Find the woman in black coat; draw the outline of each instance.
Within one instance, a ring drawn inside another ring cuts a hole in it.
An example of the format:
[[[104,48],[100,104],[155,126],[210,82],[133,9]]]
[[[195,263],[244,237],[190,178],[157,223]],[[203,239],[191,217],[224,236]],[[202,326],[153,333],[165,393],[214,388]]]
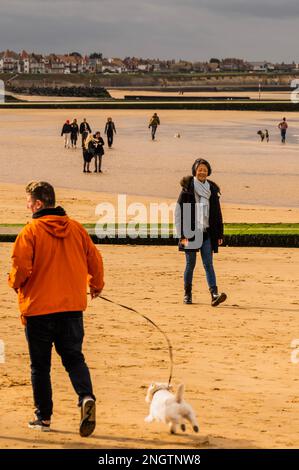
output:
[[[79,127],[77,123],[77,119],[74,118],[72,123],[71,124],[71,143],[73,149],[73,147],[77,148],[76,147],[79,131]]]
[[[113,137],[115,132],[116,134],[116,130],[114,122],[113,122],[111,117],[110,116],[107,120],[105,127],[105,133],[107,136],[108,147],[111,148],[113,143]]]
[[[185,252],[186,260],[186,266],[184,274],[184,286],[185,290],[184,299],[184,304],[192,304],[192,286],[193,274],[196,263],[197,252],[200,251],[212,300],[211,305],[216,306],[225,301],[227,297],[225,293],[218,293],[215,271],[213,265],[213,252],[218,253],[218,246],[223,243],[223,225],[221,209],[219,200],[220,194],[220,188],[214,183],[206,178],[211,175],[211,165],[205,159],[197,159],[192,166],[192,176],[187,176],[181,180],[182,190],[179,197],[176,212],[176,226],[179,237],[179,250]]]

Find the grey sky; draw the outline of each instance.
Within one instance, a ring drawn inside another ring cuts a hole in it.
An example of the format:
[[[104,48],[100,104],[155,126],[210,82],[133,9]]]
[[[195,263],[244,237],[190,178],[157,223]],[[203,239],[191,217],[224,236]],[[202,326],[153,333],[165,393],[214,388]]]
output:
[[[8,49],[44,52],[65,52],[78,51],[82,53],[101,51],[106,57],[116,56],[123,57],[127,55],[166,58],[184,58],[194,60],[205,60],[211,57],[242,57],[250,60],[299,61],[297,41],[298,35],[299,0],[131,0],[0,0],[0,50]]]

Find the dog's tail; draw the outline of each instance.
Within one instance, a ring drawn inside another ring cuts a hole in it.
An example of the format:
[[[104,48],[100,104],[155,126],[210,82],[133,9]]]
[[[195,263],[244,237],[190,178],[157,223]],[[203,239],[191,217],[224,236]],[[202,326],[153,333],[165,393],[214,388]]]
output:
[[[178,388],[175,395],[175,399],[177,403],[181,403],[183,400],[184,388],[184,384],[180,384],[178,387]]]

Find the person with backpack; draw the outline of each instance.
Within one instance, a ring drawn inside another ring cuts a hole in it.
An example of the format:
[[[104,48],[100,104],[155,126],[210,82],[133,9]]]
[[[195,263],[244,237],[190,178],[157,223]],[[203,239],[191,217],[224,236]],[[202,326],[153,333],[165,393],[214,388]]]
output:
[[[149,128],[151,128],[151,132],[152,140],[155,140],[155,137],[158,125],[160,125],[160,119],[156,112],[154,114],[151,119],[149,123],[148,129]]]

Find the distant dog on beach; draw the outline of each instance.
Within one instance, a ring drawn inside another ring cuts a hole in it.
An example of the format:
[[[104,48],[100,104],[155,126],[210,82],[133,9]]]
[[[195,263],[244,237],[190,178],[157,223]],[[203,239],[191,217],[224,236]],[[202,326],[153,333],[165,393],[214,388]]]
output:
[[[146,422],[151,422],[155,420],[161,422],[168,424],[171,433],[175,435],[178,426],[180,425],[182,431],[186,431],[186,422],[190,422],[195,432],[199,432],[199,428],[195,414],[191,406],[183,400],[184,388],[183,384],[179,385],[175,394],[171,393],[167,384],[163,383],[152,383],[148,389],[145,401],[150,404],[150,410],[149,414],[145,419]]]
[[[261,140],[262,143],[266,137],[266,141],[269,142],[269,133],[267,129],[263,130],[265,131],[260,130],[256,133],[260,136]]]

